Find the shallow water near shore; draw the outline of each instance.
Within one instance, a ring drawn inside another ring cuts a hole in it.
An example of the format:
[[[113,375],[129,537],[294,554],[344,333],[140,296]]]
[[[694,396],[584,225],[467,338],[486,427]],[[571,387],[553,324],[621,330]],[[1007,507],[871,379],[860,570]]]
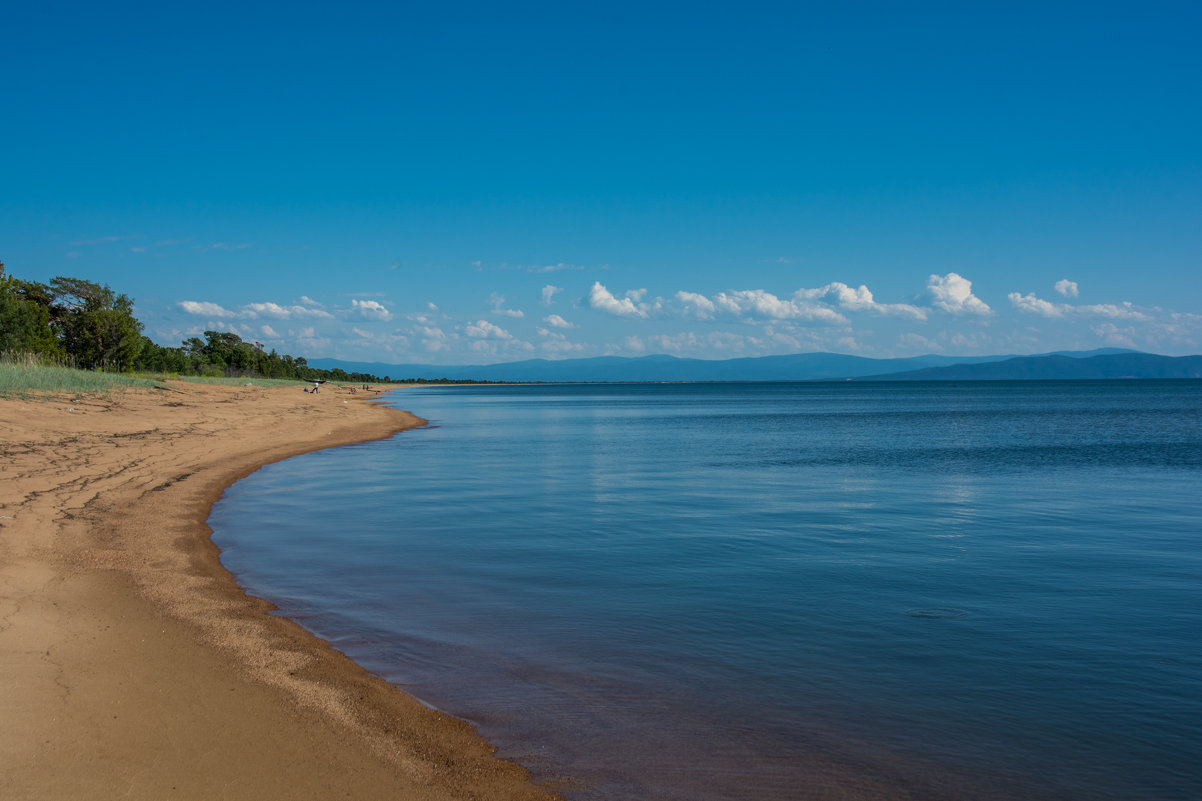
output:
[[[430,387],[397,392],[390,401],[432,422],[388,440],[317,452],[265,467],[231,487],[212,512],[214,538],[239,582],[359,662],[434,706],[473,722],[490,741],[573,799],[1196,799],[1202,795],[1202,382],[1099,382],[719,384]]]

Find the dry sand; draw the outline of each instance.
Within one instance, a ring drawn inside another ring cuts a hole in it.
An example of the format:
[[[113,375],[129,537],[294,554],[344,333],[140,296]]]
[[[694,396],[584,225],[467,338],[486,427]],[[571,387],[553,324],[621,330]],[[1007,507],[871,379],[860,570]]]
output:
[[[233,387],[174,382],[160,390],[130,391],[114,396],[27,401],[0,399],[0,799],[163,798],[229,799],[551,799],[557,796],[532,784],[523,769],[500,760],[471,727],[407,697],[286,619],[268,615],[271,605],[242,593],[219,561],[205,522],[211,505],[227,485],[266,463],[320,448],[389,436],[423,421],[331,387],[311,396],[296,388]]]

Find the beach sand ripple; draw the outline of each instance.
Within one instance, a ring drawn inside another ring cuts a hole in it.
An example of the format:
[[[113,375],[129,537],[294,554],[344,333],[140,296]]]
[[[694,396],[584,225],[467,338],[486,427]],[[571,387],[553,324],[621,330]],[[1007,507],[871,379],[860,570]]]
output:
[[[211,505],[229,484],[264,464],[317,449],[390,436],[424,421],[332,388],[316,396],[292,388],[168,383],[165,388],[103,396],[0,401],[0,796],[6,799],[149,798],[549,799],[556,796],[532,784],[523,768],[494,758],[492,748],[467,724],[426,707],[363,669],[289,620],[270,615],[271,604],[244,594],[221,564],[205,523]]]

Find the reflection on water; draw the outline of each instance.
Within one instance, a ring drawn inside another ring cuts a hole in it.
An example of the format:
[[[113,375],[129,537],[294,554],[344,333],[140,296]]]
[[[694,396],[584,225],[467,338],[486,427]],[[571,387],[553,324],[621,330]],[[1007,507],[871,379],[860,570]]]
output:
[[[1202,573],[1197,522],[1202,512],[1202,388],[1195,382],[979,384],[747,384],[424,388],[397,394],[395,402],[436,424],[386,441],[316,453],[267,467],[233,486],[210,520],[226,563],[246,585],[365,665],[441,708],[473,721],[502,751],[548,778],[571,778],[573,799],[955,798],[1182,799],[1202,797],[1202,645]]]

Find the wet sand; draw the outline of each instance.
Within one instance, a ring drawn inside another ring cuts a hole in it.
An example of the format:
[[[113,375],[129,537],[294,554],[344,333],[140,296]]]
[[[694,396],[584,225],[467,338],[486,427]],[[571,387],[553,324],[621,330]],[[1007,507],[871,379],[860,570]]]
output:
[[[532,784],[523,768],[494,758],[492,748],[465,722],[432,710],[379,679],[287,619],[270,615],[271,604],[244,594],[220,563],[205,522],[212,504],[230,483],[267,463],[317,449],[389,436],[424,422],[409,414],[366,402],[366,396],[328,388],[313,396],[294,388],[224,386],[171,382],[158,390],[131,390],[115,396],[0,401],[0,797],[7,799],[128,798],[263,799],[552,799],[558,796]]]

